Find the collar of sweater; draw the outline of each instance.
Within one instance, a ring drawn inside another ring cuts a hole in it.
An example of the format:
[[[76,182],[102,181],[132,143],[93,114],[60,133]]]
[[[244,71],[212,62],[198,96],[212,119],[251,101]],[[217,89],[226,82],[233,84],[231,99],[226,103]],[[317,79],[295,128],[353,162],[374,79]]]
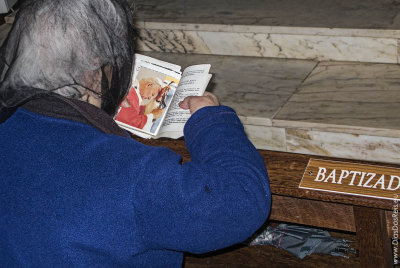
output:
[[[22,106],[23,108],[33,112],[47,116],[71,120],[91,125],[106,134],[112,134],[125,137],[129,137],[128,133],[119,127],[115,122],[112,117],[99,108],[91,104],[78,100],[66,98],[57,94],[52,94],[35,99],[29,101]]]

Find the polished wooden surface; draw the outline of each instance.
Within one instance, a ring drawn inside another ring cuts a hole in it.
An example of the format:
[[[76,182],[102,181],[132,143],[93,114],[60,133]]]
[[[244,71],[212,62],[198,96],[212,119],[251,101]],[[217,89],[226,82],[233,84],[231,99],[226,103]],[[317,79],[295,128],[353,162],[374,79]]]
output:
[[[354,232],[356,231],[354,220],[353,207],[349,205],[338,204],[334,203],[328,203],[319,201],[288,197],[285,196],[273,195],[272,206],[270,218],[277,221],[307,225],[324,228]],[[307,211],[307,214],[302,212]]]
[[[357,239],[360,246],[359,252],[360,256],[367,256],[360,260],[361,267],[393,267],[393,260],[391,246],[386,227],[386,216],[383,210],[373,209],[365,207],[354,207],[354,214],[356,226]]]

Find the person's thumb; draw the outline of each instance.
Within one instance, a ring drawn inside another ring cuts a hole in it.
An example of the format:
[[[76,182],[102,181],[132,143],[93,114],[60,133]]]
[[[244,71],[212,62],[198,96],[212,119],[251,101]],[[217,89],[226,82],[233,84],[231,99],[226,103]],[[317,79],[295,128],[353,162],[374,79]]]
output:
[[[182,101],[179,103],[180,108],[184,109],[185,110],[189,109],[189,101],[191,97],[190,95],[189,97],[187,97]]]

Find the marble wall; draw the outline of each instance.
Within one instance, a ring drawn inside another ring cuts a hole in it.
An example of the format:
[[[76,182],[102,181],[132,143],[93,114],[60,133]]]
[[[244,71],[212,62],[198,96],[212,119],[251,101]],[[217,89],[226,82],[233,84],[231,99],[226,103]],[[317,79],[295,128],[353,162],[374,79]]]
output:
[[[302,29],[295,33],[285,33],[286,31],[279,32],[280,28],[268,27],[264,29],[257,25],[253,30],[251,26],[243,27],[233,27],[226,29],[212,25],[198,27],[198,31],[192,29],[197,25],[170,25],[172,29],[157,29],[157,24],[153,23],[153,28],[148,27],[139,29],[138,49],[142,51],[156,51],[180,53],[192,53],[222,55],[304,59],[308,59],[320,61],[332,60],[339,61],[371,62],[384,63],[398,63],[399,59],[398,46],[397,32],[381,30],[381,37],[375,29],[368,37],[368,31],[360,32],[345,31],[340,29],[336,32],[332,30],[327,33],[320,29]]]

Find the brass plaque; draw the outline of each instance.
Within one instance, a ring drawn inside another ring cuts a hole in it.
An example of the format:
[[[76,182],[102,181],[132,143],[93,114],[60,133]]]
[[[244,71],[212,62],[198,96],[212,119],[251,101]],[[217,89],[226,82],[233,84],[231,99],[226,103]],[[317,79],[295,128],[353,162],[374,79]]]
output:
[[[310,159],[307,167],[300,183],[299,188],[317,190],[338,193],[388,199],[400,199],[400,169],[388,167],[372,165],[366,165],[353,163],[332,161],[314,159]]]

